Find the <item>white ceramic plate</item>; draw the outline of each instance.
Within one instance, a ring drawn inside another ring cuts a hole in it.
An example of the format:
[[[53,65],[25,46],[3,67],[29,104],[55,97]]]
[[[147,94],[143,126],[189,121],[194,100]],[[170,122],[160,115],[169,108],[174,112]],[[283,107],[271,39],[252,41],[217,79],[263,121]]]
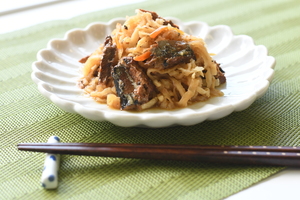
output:
[[[89,25],[84,29],[76,29],[68,31],[63,39],[54,39],[49,42],[46,49],[40,50],[37,55],[37,61],[33,63],[32,79],[37,83],[39,91],[46,97],[59,107],[68,112],[77,113],[89,119],[100,121],[107,120],[119,126],[127,127],[136,126],[156,128],[177,125],[193,125],[208,120],[215,120],[226,116],[235,111],[241,111],[249,107],[255,100],[263,95],[267,90],[274,73],[275,59],[268,55],[267,49],[261,45],[256,46],[251,37],[243,35],[233,36],[231,29],[227,26],[222,25],[211,27],[202,22],[196,22],[184,23],[177,19],[173,18],[169,18],[175,23],[184,31],[190,34],[201,37],[205,40],[208,49],[210,53],[215,53],[214,59],[222,66],[226,73],[227,83],[219,88],[224,92],[225,96],[213,98],[205,102],[195,104],[186,108],[168,111],[156,109],[152,109],[137,113],[110,109],[104,104],[97,103],[90,98],[83,96],[83,91],[76,86],[78,80],[82,75],[80,71],[83,65],[77,61],[81,58],[91,54],[104,40],[105,36],[110,34],[118,22],[123,23],[125,19],[118,18],[112,20],[108,23],[93,23]]]

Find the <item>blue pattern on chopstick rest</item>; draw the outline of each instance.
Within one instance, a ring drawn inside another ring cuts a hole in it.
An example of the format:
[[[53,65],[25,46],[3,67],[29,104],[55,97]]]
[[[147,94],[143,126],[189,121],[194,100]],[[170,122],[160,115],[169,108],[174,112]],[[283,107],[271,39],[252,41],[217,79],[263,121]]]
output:
[[[48,178],[49,181],[51,182],[55,180],[55,176],[54,175],[50,175]]]
[[[60,141],[59,137],[55,136],[53,136],[53,140],[54,138],[57,142],[61,142]]]
[[[52,156],[48,157],[54,161],[56,161],[56,156],[54,155],[50,155]]]
[[[58,175],[59,165],[60,155],[54,154],[46,154],[46,156],[43,171],[41,179],[41,184],[43,188],[48,189],[56,189],[58,185]],[[60,139],[56,136],[52,136],[48,139],[48,143],[59,143],[60,141]]]

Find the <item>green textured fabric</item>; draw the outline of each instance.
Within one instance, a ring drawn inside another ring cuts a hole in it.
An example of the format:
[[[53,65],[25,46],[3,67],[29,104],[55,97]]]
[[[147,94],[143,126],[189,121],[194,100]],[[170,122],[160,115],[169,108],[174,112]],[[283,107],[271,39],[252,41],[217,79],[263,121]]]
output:
[[[21,152],[17,150],[16,144],[26,142],[46,142],[51,135],[58,135],[63,142],[101,142],[124,143],[233,145],[299,145],[300,130],[299,125],[300,105],[300,63],[299,59],[300,51],[300,0],[274,0],[270,1],[252,0],[217,0],[205,1],[193,0],[189,1],[175,0],[164,1],[158,0],[151,0],[132,5],[86,14],[69,20],[49,22],[7,34],[0,35],[0,179],[0,199],[45,199],[49,198],[66,199],[222,199],[246,188],[283,169],[282,167],[219,165],[215,164],[167,161],[71,156],[62,156],[59,174],[59,187],[55,190],[44,190],[39,183],[45,155],[41,153]],[[95,21],[108,21],[112,18],[133,15],[136,8],[141,8],[156,11],[162,16],[173,16],[185,21],[198,20],[207,22],[211,26],[221,24],[229,25],[235,34],[245,34],[253,37],[255,43],[265,45],[268,49],[270,55],[275,57],[277,62],[274,79],[267,93],[261,98],[255,101],[251,107],[241,112],[237,112],[217,121],[208,121],[189,127],[176,127],[156,129],[126,128],[118,127],[108,122],[97,122],[85,119],[79,115],[67,113],[57,107],[38,92],[37,87],[30,78],[31,64],[35,61],[37,51],[45,46],[51,38],[62,38],[65,32],[73,28],[82,28]]]

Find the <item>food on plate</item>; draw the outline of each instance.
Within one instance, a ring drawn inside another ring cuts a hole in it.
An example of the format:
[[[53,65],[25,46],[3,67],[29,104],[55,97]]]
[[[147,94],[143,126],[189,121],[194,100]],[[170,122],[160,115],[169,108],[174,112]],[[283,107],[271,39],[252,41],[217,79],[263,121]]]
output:
[[[135,16],[127,17],[126,21],[122,24],[118,24],[111,34],[106,37],[104,43],[90,55],[80,60],[83,65],[83,76],[79,81],[79,85],[91,98],[100,103],[105,103],[111,108],[123,110],[134,110],[139,111],[151,108],[172,109],[186,107],[192,103],[209,100],[209,98],[224,95],[216,87],[226,82],[225,74],[218,63],[212,59],[205,46],[203,39],[188,34],[179,29],[179,27],[170,20],[166,20],[154,12],[138,9]]]

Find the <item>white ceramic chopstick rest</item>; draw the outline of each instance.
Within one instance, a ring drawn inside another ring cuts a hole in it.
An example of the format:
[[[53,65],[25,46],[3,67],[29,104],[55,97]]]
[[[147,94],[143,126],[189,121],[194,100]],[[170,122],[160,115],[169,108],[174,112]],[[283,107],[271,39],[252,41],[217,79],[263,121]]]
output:
[[[47,153],[46,156],[44,164],[44,167],[41,178],[41,185],[46,189],[56,189],[58,185],[58,173],[60,161],[60,155],[58,154],[53,154]],[[60,141],[60,139],[56,136],[52,136],[48,139],[48,143],[59,143]]]

